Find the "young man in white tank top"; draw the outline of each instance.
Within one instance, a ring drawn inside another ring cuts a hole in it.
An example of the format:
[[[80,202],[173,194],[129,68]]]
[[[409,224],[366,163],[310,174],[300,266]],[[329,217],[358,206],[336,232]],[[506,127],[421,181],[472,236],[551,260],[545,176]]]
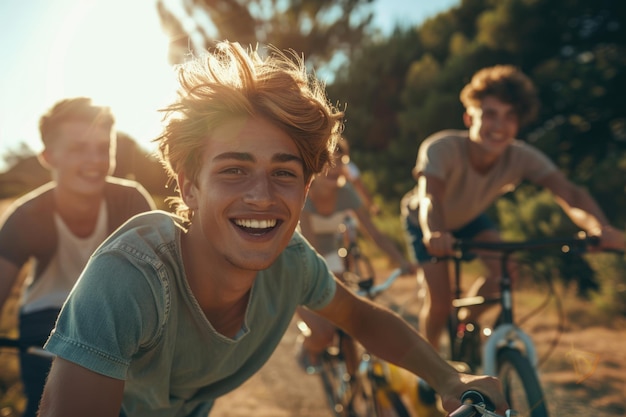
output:
[[[40,156],[41,163],[50,170],[53,181],[40,187],[15,201],[6,211],[0,220],[0,306],[4,305],[24,265],[32,259],[21,295],[19,325],[20,339],[29,345],[43,346],[55,322],[61,307],[92,253],[106,237],[126,220],[134,215],[154,208],[154,203],[145,189],[136,182],[109,177],[115,167],[115,144],[114,119],[108,108],[93,105],[89,98],[73,98],[57,102],[40,120],[40,130],[44,148]],[[35,417],[50,363],[47,359],[24,353],[21,357],[21,375],[27,400],[27,408],[23,417]]]

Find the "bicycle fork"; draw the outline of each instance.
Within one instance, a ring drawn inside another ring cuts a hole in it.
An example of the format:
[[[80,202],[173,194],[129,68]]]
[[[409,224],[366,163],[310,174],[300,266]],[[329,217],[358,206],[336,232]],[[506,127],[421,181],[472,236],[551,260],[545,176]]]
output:
[[[492,376],[497,376],[497,355],[499,350],[503,347],[508,347],[518,349],[526,356],[533,367],[537,367],[537,354],[533,342],[527,334],[515,325],[511,324],[499,324],[493,331],[493,332],[484,344],[482,356],[483,373]]]

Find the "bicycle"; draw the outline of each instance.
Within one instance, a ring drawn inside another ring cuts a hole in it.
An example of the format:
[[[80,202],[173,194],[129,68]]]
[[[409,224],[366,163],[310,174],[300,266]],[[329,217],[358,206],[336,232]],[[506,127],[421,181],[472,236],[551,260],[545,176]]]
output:
[[[503,417],[493,412],[493,404],[479,392],[471,390],[463,393],[461,399],[462,405],[456,409],[456,410],[449,414],[449,417]],[[505,417],[512,417],[517,416],[517,412],[509,408],[505,413]]]
[[[435,407],[437,399],[430,390],[425,390],[418,377],[403,369],[381,360],[367,352],[342,330],[336,329],[334,342],[323,354],[320,359],[320,378],[330,408],[336,417],[411,417],[417,414],[421,417],[428,417],[429,414],[439,416],[443,414]],[[388,290],[402,273],[400,269],[393,270],[381,284],[375,284],[375,271],[369,259],[360,249],[357,239],[356,224],[353,218],[347,217],[343,223],[339,238],[342,244],[339,253],[344,262],[345,270],[342,280],[360,296],[373,300]],[[301,320],[298,324],[299,329],[304,335],[309,329]]]
[[[2,379],[0,383],[0,415],[7,417],[17,417],[22,415],[24,403],[23,393],[21,383],[19,383],[19,360],[17,356],[17,352],[24,352],[32,355],[36,355],[44,358],[50,360],[54,358],[53,354],[38,346],[33,346],[16,338],[15,337],[0,337],[0,351],[6,351],[12,355],[3,356],[0,362],[2,369]]]
[[[594,237],[578,236],[570,238],[556,238],[509,242],[486,242],[459,240],[455,243],[455,255],[451,257],[454,262],[454,296],[451,313],[448,322],[449,352],[451,361],[465,363],[473,373],[481,369],[484,374],[498,377],[502,383],[506,400],[522,417],[548,417],[548,412],[546,402],[537,372],[538,364],[536,349],[529,335],[516,325],[513,311],[511,278],[508,266],[512,255],[521,251],[540,250],[551,247],[560,247],[563,252],[571,251],[584,252],[590,246],[598,246],[598,239]],[[488,299],[481,297],[463,297],[461,285],[461,263],[473,259],[475,250],[489,251],[498,254],[501,267],[500,296]],[[492,328],[486,327],[481,335],[480,328],[476,323],[463,321],[459,316],[461,309],[485,304],[497,304],[500,309]],[[486,341],[482,344],[481,337],[486,337]]]

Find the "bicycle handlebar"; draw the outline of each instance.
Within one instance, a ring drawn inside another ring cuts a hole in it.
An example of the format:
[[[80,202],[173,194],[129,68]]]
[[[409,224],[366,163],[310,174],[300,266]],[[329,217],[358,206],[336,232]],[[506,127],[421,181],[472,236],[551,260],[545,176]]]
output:
[[[34,355],[39,356],[45,358],[52,359],[56,356],[54,354],[45,350],[41,347],[29,345],[18,339],[2,337],[0,337],[0,348],[4,348],[4,347],[17,349],[21,352],[25,352]]]
[[[470,390],[462,394],[461,399],[462,405],[454,411],[450,413],[448,417],[478,417],[482,416],[487,417],[503,417],[493,412],[495,407],[490,400],[478,391]],[[517,412],[510,409],[506,410],[505,417],[512,417],[517,416]]]
[[[367,297],[371,299],[375,298],[375,297],[388,289],[398,277],[402,275],[402,270],[399,268],[395,268],[391,273],[385,281],[377,285],[373,285],[373,277],[366,280],[359,282],[359,290],[357,291],[357,295]]]
[[[506,241],[490,242],[459,239],[453,245],[454,250],[459,253],[459,257],[474,250],[483,250],[509,254],[513,252],[525,250],[538,250],[547,248],[560,246],[563,252],[575,251],[579,253],[584,253],[591,247],[599,247],[600,243],[599,237],[595,236],[587,236],[583,231],[576,236],[572,237],[554,237],[517,241]],[[602,251],[620,254],[624,254],[622,250],[606,249]]]
[[[509,241],[489,242],[459,239],[454,244],[454,249],[462,252],[466,252],[477,249],[498,252],[512,252],[524,250],[537,250],[552,247],[560,246],[564,252],[574,249],[579,250],[585,250],[589,247],[595,247],[599,245],[599,238],[596,236],[576,236],[574,237],[557,237],[527,240],[521,241]]]

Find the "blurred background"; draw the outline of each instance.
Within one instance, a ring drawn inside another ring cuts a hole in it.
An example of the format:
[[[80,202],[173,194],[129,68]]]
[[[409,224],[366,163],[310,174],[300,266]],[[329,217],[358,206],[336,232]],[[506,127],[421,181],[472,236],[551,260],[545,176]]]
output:
[[[496,64],[516,64],[536,82],[543,105],[538,120],[520,132],[520,138],[531,142],[553,159],[568,176],[591,191],[616,227],[626,228],[626,2],[615,0],[441,0],[437,1],[329,0],[166,0],[127,2],[120,0],[32,0],[28,2],[8,0],[1,2],[0,73],[0,198],[11,199],[50,179],[35,157],[40,148],[37,120],[56,100],[83,94],[112,107],[118,121],[119,137],[118,167],[115,175],[139,180],[164,208],[163,199],[173,192],[153,154],[152,139],[159,133],[159,110],[173,94],[172,66],[226,38],[246,45],[269,44],[303,53],[311,69],[326,81],[330,101],[347,106],[345,134],[351,145],[351,155],[382,212],[375,220],[403,246],[398,214],[400,197],[414,185],[411,171],[420,142],[435,131],[446,128],[463,128],[459,91],[477,69]],[[507,237],[520,239],[571,233],[577,231],[547,193],[526,184],[495,203],[492,209]],[[584,261],[559,260],[545,268],[559,268],[564,282],[575,283],[581,296],[602,295],[602,277]],[[611,311],[626,315],[626,285],[621,278],[606,278],[604,298]]]

